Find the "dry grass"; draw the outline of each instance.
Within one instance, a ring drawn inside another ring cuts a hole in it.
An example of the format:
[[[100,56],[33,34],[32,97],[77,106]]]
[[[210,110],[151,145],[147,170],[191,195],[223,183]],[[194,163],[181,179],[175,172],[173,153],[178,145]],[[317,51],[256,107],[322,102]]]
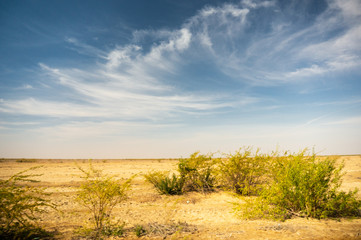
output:
[[[189,193],[179,196],[164,196],[158,194],[151,184],[145,182],[142,174],[151,170],[164,171],[175,171],[177,161],[164,159],[160,160],[153,160],[94,160],[93,164],[95,168],[103,169],[104,173],[112,174],[119,178],[128,178],[137,173],[137,175],[133,181],[129,198],[113,211],[114,219],[125,223],[126,232],[125,239],[138,239],[132,230],[136,225],[141,225],[148,230],[148,234],[140,239],[265,239],[361,239],[361,219],[317,220],[297,218],[281,223],[263,220],[249,221],[237,219],[232,212],[232,206],[231,202],[237,200],[232,195],[225,192],[215,192],[204,195],[200,193]],[[89,218],[82,207],[74,201],[75,192],[81,181],[80,174],[75,162],[84,167],[88,167],[88,161],[82,160],[51,160],[21,161],[2,159],[0,163],[0,178],[5,179],[16,173],[34,166],[43,165],[43,167],[34,170],[33,174],[43,174],[36,178],[42,182],[36,184],[47,188],[47,192],[52,192],[51,200],[59,206],[60,212],[53,211],[43,216],[41,224],[48,230],[58,232],[56,239],[74,239],[74,231],[87,223]],[[342,156],[345,163],[344,169],[347,173],[344,178],[342,189],[347,190],[357,187],[361,190],[361,156]],[[361,191],[357,195],[361,199]]]

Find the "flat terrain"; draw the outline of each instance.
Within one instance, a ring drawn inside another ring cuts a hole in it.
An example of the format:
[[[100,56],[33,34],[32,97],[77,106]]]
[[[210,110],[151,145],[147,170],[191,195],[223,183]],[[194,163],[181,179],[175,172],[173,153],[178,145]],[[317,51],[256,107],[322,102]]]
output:
[[[177,160],[93,160],[93,166],[117,177],[125,179],[137,174],[132,183],[132,187],[128,199],[115,209],[113,214],[115,219],[126,223],[125,228],[129,229],[138,224],[145,226],[152,226],[160,231],[141,237],[140,239],[271,239],[361,239],[361,219],[316,220],[312,219],[297,218],[281,222],[261,220],[253,221],[241,220],[232,213],[232,202],[240,201],[228,193],[221,191],[205,195],[198,193],[190,193],[180,196],[167,196],[159,195],[153,187],[144,180],[143,174],[153,170],[176,170]],[[89,217],[84,208],[74,201],[75,191],[81,180],[78,165],[86,169],[89,165],[88,161],[82,160],[12,160],[2,159],[0,163],[0,179],[5,179],[18,172],[37,166],[42,165],[42,167],[32,171],[33,174],[43,174],[36,178],[39,182],[37,186],[46,187],[48,193],[52,193],[51,200],[59,206],[59,212],[51,211],[43,216],[41,224],[48,230],[57,231],[56,238],[61,239],[78,239],[74,231],[80,227],[87,225]],[[361,156],[342,156],[341,160],[345,161],[345,173],[342,189],[347,190],[357,188],[361,189]],[[172,226],[179,224],[183,226],[182,230],[172,234]],[[129,230],[124,238],[129,239],[138,239],[133,232]],[[361,199],[361,191],[357,195]]]

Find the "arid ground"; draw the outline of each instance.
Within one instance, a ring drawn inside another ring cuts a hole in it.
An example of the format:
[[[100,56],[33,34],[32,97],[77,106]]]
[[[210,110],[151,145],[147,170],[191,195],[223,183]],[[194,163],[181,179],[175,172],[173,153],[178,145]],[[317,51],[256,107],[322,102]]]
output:
[[[114,219],[125,223],[126,235],[122,238],[129,239],[138,239],[130,229],[136,225],[142,225],[146,227],[152,227],[153,231],[139,239],[289,239],[361,239],[361,219],[338,219],[320,220],[300,218],[296,218],[281,222],[262,220],[251,221],[237,218],[232,211],[233,207],[232,202],[241,201],[228,192],[220,191],[204,195],[200,193],[189,193],[179,196],[171,196],[159,195],[152,185],[146,182],[142,174],[146,173],[152,170],[176,170],[177,160],[93,160],[93,166],[119,178],[128,178],[137,174],[132,183],[132,188],[129,193],[129,198],[114,210],[113,215]],[[76,239],[80,237],[75,231],[82,226],[86,226],[90,217],[82,206],[74,200],[75,192],[81,181],[81,173],[76,164],[87,169],[90,163],[86,160],[14,160],[3,159],[0,163],[0,178],[5,179],[18,172],[37,166],[42,165],[42,167],[32,171],[33,174],[43,174],[35,179],[40,180],[37,186],[46,187],[47,192],[52,193],[51,200],[58,205],[58,211],[52,210],[42,216],[40,224],[50,231],[54,231],[56,239]],[[345,173],[342,189],[347,190],[357,188],[361,189],[361,156],[343,156],[339,159],[345,161]],[[173,229],[174,225],[183,226],[181,230]],[[357,195],[361,199],[361,191]]]

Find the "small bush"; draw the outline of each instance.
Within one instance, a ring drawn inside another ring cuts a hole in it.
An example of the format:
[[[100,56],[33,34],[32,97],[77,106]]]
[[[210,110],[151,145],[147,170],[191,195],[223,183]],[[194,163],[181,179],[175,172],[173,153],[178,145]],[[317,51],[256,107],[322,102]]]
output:
[[[196,152],[189,157],[191,158],[180,159],[178,165],[178,170],[182,179],[186,182],[184,187],[186,191],[197,191],[206,192],[211,191],[214,189],[216,181],[216,175],[215,167],[216,161],[212,159],[212,156],[200,155],[199,152]]]
[[[92,216],[91,219],[95,229],[95,233],[99,236],[105,232],[109,232],[106,227],[110,226],[110,220],[112,211],[118,204],[126,199],[126,192],[129,190],[130,186],[131,179],[122,182],[122,181],[114,179],[114,177],[103,174],[102,171],[96,169],[95,170],[91,163],[88,170],[82,169],[81,167],[77,167],[83,172],[83,182],[78,190],[76,200],[81,204],[87,208]]]
[[[175,239],[173,238],[180,239],[173,235],[180,233],[193,233],[197,231],[198,230],[196,226],[191,225],[185,222],[170,222],[167,224],[162,224],[155,222],[148,224],[146,229],[149,236],[162,237],[162,239],[167,239],[168,236],[172,236],[171,239]]]
[[[51,202],[45,198],[50,194],[46,194],[42,188],[23,185],[25,183],[38,182],[30,178],[40,175],[28,174],[28,172],[39,167],[34,167],[16,174],[6,180],[0,180],[0,238],[5,239],[22,239],[45,238],[50,236],[49,233],[37,225],[38,216],[36,215],[46,212],[46,208],[56,208]]]
[[[39,161],[36,159],[26,159],[22,158],[24,159],[16,159],[16,162],[23,163],[33,163]]]
[[[146,235],[146,231],[144,227],[141,225],[136,225],[134,229],[134,231],[137,237],[140,237]]]
[[[124,235],[125,231],[125,223],[121,223],[123,224],[116,224],[112,225],[108,224],[104,225],[101,234],[107,236],[111,236],[120,237]]]
[[[253,156],[252,153],[251,148],[243,148],[245,149],[240,149],[234,154],[229,155],[224,158],[219,160],[219,175],[221,186],[226,189],[242,195],[252,195],[256,194],[260,190],[261,186],[267,178],[267,165],[270,161],[268,156],[259,154],[258,150]]]
[[[300,216],[316,218],[358,216],[361,205],[361,201],[356,199],[357,190],[346,193],[338,190],[341,184],[342,172],[343,165],[336,165],[336,159],[331,158],[323,159],[316,158],[315,154],[311,155],[307,155],[305,150],[300,153],[281,157],[281,155],[274,158],[272,173],[272,180],[271,184],[260,192],[260,198],[249,200],[248,199],[243,213],[245,218],[253,218],[264,217],[284,220],[295,215]]]
[[[173,174],[172,177],[169,177],[169,173],[167,172],[152,172],[145,175],[146,180],[152,184],[159,192],[159,193],[167,195],[177,195],[182,194],[183,190],[184,183],[184,179]]]

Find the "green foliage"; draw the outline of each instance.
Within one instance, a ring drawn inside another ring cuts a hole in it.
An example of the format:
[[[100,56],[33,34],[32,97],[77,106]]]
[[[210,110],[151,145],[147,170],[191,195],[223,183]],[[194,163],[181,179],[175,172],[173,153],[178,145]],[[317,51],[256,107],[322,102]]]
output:
[[[23,163],[33,163],[39,161],[36,159],[27,159],[21,158],[23,159],[16,159],[16,162]]]
[[[121,223],[123,224],[113,224],[115,225],[108,224],[104,225],[101,233],[105,236],[111,236],[120,237],[124,235],[125,231],[125,223]]]
[[[178,170],[180,174],[181,178],[183,178],[185,182],[185,186],[184,187],[186,191],[197,191],[206,192],[211,191],[214,189],[216,181],[216,176],[215,165],[216,161],[212,159],[212,156],[200,155],[199,152],[195,152],[188,158],[184,159],[180,159],[178,165]]]
[[[146,229],[147,233],[148,236],[155,237],[162,237],[162,239],[168,239],[169,236],[172,236],[169,238],[174,239],[180,239],[180,238],[179,234],[186,233],[193,233],[197,231],[198,230],[196,226],[191,225],[185,222],[179,222],[181,221],[175,222],[173,221],[166,224],[161,224],[157,222],[152,222],[148,224]]]
[[[260,193],[260,198],[247,202],[243,213],[245,218],[253,218],[264,217],[284,220],[294,215],[316,218],[355,216],[359,215],[359,209],[361,206],[361,201],[356,199],[357,190],[346,193],[338,190],[341,184],[343,164],[337,165],[335,159],[327,158],[323,159],[317,158],[315,154],[307,155],[305,150],[298,154],[274,157],[272,172],[272,180],[269,186],[262,189]]]
[[[152,184],[153,184],[155,188],[159,191],[159,193],[167,195],[177,195],[182,194],[184,183],[184,179],[174,174],[170,178],[168,172],[161,172],[157,171],[159,172],[151,172],[145,175],[146,180]]]
[[[88,170],[78,167],[82,171],[83,175],[82,174],[83,181],[77,193],[77,201],[88,209],[91,215],[91,220],[95,228],[95,232],[99,235],[104,233],[104,231],[107,232],[106,228],[111,225],[109,223],[112,211],[118,204],[126,199],[126,192],[129,190],[130,186],[131,179],[126,181],[122,181],[114,179],[114,177],[103,174],[101,170],[95,169],[91,163]]]
[[[219,176],[221,185],[227,190],[229,190],[241,195],[254,195],[259,191],[262,184],[266,179],[267,173],[267,168],[270,158],[269,156],[259,154],[259,150],[252,156],[252,148],[241,148],[234,154],[229,155],[224,158],[219,160]]]
[[[0,238],[7,239],[32,239],[36,237],[40,237],[44,238],[49,236],[49,233],[48,233],[37,225],[38,216],[36,215],[46,212],[46,208],[55,208],[46,197],[47,195],[42,188],[34,187],[24,184],[26,183],[37,182],[30,178],[38,176],[40,175],[28,174],[28,172],[39,167],[34,167],[16,174],[6,180],[0,180]]]
[[[141,225],[137,225],[134,227],[134,231],[137,237],[140,237],[146,235],[146,231],[144,227]]]

